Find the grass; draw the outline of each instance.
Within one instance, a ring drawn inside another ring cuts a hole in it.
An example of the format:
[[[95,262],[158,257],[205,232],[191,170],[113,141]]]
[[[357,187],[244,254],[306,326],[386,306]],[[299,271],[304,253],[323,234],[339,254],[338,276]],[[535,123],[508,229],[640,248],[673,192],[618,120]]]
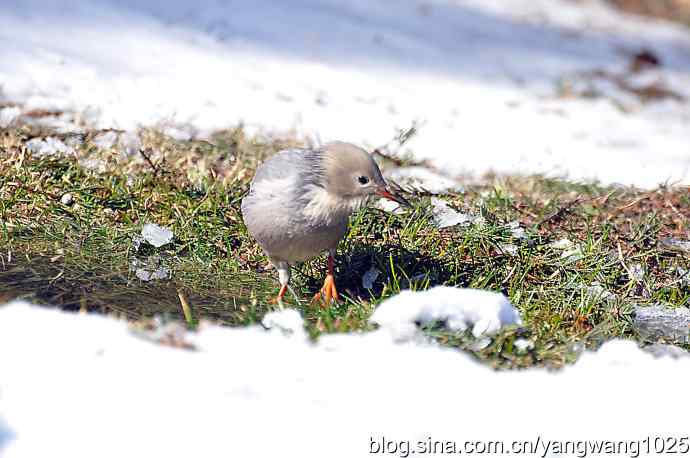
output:
[[[297,144],[293,141],[249,137],[239,128],[218,132],[208,141],[177,141],[154,130],[140,131],[141,145],[128,153],[121,147],[104,147],[98,140],[108,132],[92,131],[77,135],[59,134],[29,124],[0,131],[0,300],[22,297],[66,309],[116,314],[138,322],[158,315],[194,323],[207,318],[232,326],[257,323],[272,306],[267,302],[277,291],[276,275],[243,225],[239,207],[258,162],[279,150]],[[495,367],[560,366],[575,359],[581,349],[614,337],[636,337],[630,325],[633,305],[661,302],[684,308],[690,303],[690,288],[679,280],[678,269],[690,270],[690,260],[660,242],[669,237],[689,238],[690,198],[687,188],[663,187],[650,191],[533,177],[489,177],[461,192],[440,196],[455,208],[481,218],[481,223],[443,229],[435,228],[429,194],[418,190],[412,198],[415,208],[400,216],[373,209],[362,210],[351,219],[349,235],[339,248],[335,274],[344,299],[328,309],[310,304],[308,298],[319,289],[326,268],[324,257],[297,267],[292,285],[305,300],[298,304],[288,297],[289,306],[298,307],[306,318],[310,335],[373,329],[367,320],[378,303],[403,289],[423,289],[439,284],[500,290],[521,310],[526,325],[506,329],[489,342],[478,342],[464,334],[451,333],[436,325],[424,330],[442,344],[465,349]],[[158,249],[136,241],[146,221],[169,227],[176,234],[173,242]],[[70,153],[54,156],[33,155],[26,144],[49,134],[74,148]],[[136,277],[132,260],[168,268],[171,279],[145,282]],[[362,274],[373,267],[381,271],[371,290],[362,287]],[[532,348],[520,349],[515,339],[529,339]],[[518,223],[528,237],[517,238],[513,231]],[[567,238],[572,244],[567,250],[553,243]]]

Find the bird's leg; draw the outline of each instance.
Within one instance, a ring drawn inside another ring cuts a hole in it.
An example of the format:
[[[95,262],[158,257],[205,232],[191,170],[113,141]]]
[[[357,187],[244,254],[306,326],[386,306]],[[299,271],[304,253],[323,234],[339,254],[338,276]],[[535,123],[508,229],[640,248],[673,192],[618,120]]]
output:
[[[283,303],[282,299],[286,292],[287,292],[290,278],[290,268],[288,264],[284,262],[278,262],[273,264],[275,265],[279,275],[280,287],[277,297],[270,302],[279,305],[282,309]]]
[[[330,250],[328,258],[328,272],[324,281],[324,284],[320,291],[315,295],[313,301],[322,300],[325,305],[333,301],[338,301],[338,294],[336,288],[334,276],[334,250]]]
[[[277,304],[278,304],[282,309],[283,305],[282,299],[285,294],[287,290],[287,285],[281,285],[277,297],[272,301]]]

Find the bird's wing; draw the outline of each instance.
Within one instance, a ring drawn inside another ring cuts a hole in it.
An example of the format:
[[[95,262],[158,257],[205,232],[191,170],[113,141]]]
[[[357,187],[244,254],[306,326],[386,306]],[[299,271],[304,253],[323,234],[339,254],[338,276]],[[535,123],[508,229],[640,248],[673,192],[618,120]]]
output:
[[[256,184],[266,181],[282,181],[288,179],[297,179],[297,176],[303,175],[311,158],[316,152],[311,150],[299,149],[288,149],[280,152],[266,160],[257,170],[252,184]]]

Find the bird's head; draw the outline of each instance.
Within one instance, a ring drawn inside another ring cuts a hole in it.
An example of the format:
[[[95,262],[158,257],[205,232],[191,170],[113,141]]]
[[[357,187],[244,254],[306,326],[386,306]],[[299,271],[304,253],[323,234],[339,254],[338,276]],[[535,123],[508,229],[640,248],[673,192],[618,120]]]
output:
[[[340,199],[364,203],[373,197],[379,196],[409,207],[410,203],[400,195],[390,189],[383,177],[378,166],[371,156],[364,150],[352,144],[341,142],[334,142],[323,146],[323,167],[326,191]]]

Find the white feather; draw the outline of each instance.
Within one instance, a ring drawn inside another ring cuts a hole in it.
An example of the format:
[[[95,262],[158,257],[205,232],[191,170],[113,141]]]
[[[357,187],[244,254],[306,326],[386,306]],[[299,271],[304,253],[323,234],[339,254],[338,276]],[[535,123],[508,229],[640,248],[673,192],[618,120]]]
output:
[[[328,192],[323,188],[318,186],[312,186],[304,195],[308,199],[308,203],[304,208],[302,212],[305,218],[310,220],[328,223],[338,219],[347,218],[354,211],[362,207],[366,201],[366,198],[340,198]]]

